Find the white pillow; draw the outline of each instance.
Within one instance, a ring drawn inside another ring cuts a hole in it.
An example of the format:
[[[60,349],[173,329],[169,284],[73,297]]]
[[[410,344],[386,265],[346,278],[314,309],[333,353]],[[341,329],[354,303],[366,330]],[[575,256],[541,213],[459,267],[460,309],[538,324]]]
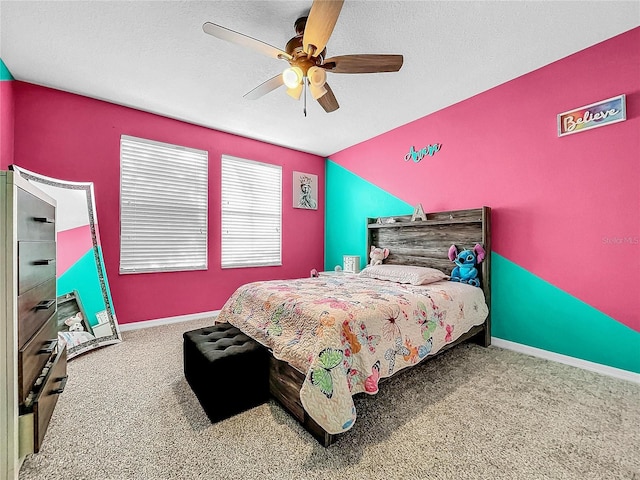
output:
[[[368,278],[372,278],[391,281],[399,283],[406,283],[414,285],[423,285],[450,278],[439,270],[433,268],[416,266],[402,265],[397,265],[381,264],[383,265],[368,266],[360,272],[360,276]]]

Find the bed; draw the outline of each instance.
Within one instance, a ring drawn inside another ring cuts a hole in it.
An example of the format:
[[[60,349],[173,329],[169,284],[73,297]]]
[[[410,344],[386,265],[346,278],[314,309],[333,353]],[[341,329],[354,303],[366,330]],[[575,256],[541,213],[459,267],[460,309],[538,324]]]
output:
[[[412,283],[399,283],[365,275],[370,269],[360,274],[323,275],[317,278],[255,282],[240,287],[225,304],[216,322],[229,322],[270,349],[270,393],[322,444],[327,447],[354,424],[357,415],[352,395],[377,393],[379,383],[389,377],[462,342],[472,341],[488,347],[490,340],[490,207],[476,209],[428,213],[426,220],[412,221],[412,216],[405,216],[367,219],[368,245],[384,246],[390,250],[384,271],[404,269],[408,266],[421,267],[418,280],[411,278]],[[480,288],[448,280],[436,271],[449,275],[454,265],[446,255],[452,244],[464,249],[481,243],[486,253],[485,259],[479,266]]]

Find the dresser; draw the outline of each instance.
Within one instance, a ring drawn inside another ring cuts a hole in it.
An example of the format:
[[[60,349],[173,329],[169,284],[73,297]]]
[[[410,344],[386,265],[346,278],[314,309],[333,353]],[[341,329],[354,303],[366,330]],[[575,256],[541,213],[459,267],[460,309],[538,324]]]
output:
[[[0,330],[3,334],[0,340],[0,374],[3,378],[0,389],[5,394],[0,394],[0,464],[7,465],[5,475],[9,478],[15,478],[21,462],[26,454],[38,452],[42,443],[56,403],[66,384],[66,351],[64,345],[58,344],[58,324],[56,312],[56,238],[55,224],[56,201],[12,171],[1,171],[0,176],[0,301]]]

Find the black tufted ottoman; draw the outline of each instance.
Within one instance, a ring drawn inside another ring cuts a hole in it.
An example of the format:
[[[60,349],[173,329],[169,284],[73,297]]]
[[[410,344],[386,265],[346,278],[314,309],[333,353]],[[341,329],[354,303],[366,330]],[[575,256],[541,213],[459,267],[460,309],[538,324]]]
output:
[[[266,402],[269,397],[269,355],[267,349],[228,323],[216,325],[183,333],[184,343],[184,372],[187,380],[211,421],[215,422]]]

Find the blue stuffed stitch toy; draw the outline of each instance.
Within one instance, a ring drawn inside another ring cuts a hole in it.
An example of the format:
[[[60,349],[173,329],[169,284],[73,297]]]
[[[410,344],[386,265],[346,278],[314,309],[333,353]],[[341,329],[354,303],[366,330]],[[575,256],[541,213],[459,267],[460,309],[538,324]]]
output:
[[[478,277],[478,271],[476,266],[484,260],[486,254],[484,249],[480,244],[476,244],[473,249],[466,249],[459,252],[454,244],[450,248],[448,254],[449,259],[456,264],[451,273],[450,280],[462,283],[466,283],[478,287],[480,286],[480,280]]]

